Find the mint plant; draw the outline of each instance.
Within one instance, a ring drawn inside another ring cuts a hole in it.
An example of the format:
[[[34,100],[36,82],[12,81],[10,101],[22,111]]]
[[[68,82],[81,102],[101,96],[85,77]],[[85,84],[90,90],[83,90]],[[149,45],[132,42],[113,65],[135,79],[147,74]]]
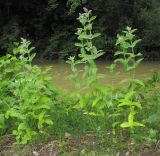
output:
[[[39,134],[47,134],[45,130],[48,126],[53,124],[52,120],[50,120],[49,115],[49,111],[52,104],[53,103],[52,98],[54,91],[49,81],[50,77],[46,75],[47,70],[43,72],[41,70],[38,66],[32,66],[32,61],[35,55],[32,51],[35,48],[31,47],[30,49],[30,42],[24,39],[23,38],[20,44],[16,43],[16,47],[13,51],[13,54],[8,54],[0,59],[0,69],[1,73],[0,76],[1,80],[0,87],[0,93],[2,93],[0,97],[0,101],[1,121],[2,126],[0,128],[2,133],[3,132],[8,129],[12,131],[12,134],[16,136],[16,144],[25,144],[30,141],[31,141]]]
[[[82,26],[82,27],[77,29],[76,35],[78,36],[77,38],[79,42],[75,44],[76,46],[80,48],[79,60],[75,62],[73,58],[74,57],[70,57],[68,63],[71,64],[73,73],[74,73],[77,71],[74,66],[78,64],[83,63],[81,64],[85,64],[85,66],[83,70],[83,79],[85,80],[84,85],[85,87],[89,85],[94,83],[100,76],[97,72],[97,68],[95,62],[96,59],[100,57],[104,53],[100,50],[96,50],[98,49],[93,45],[93,39],[97,38],[100,34],[98,33],[93,33],[93,22],[96,18],[96,16],[92,16],[92,11],[90,10],[89,12],[85,7],[85,13],[81,14],[80,15],[78,19]],[[73,68],[73,66],[74,67],[74,71]]]
[[[137,30],[135,29],[132,30],[130,27],[127,27],[125,31],[124,30],[122,35],[117,35],[117,38],[116,45],[119,49],[120,50],[116,51],[114,55],[119,58],[117,58],[116,57],[115,62],[121,63],[123,66],[125,70],[125,71],[129,73],[131,77],[130,79],[126,79],[121,83],[128,82],[133,85],[134,84],[135,84],[139,85],[144,86],[144,83],[138,79],[135,78],[135,70],[141,62],[143,59],[144,58],[139,58],[143,55],[139,52],[140,53],[136,53],[134,49],[136,46],[141,40],[142,39],[137,39],[136,41],[135,37],[136,37],[134,33]]]
[[[138,58],[143,54],[140,53],[136,54],[134,48],[136,47],[135,46],[142,40],[138,39],[136,41],[134,32],[137,30],[135,29],[132,30],[130,27],[127,27],[125,31],[123,31],[123,34],[117,36],[117,40],[116,45],[118,46],[119,50],[115,52],[115,56],[119,57],[114,61],[117,62],[118,62],[122,64],[126,72],[128,72],[130,76],[130,78],[125,79],[120,82],[123,83],[129,83],[129,85],[126,89],[127,92],[122,99],[118,100],[119,102],[119,107],[124,107],[128,106],[129,108],[128,121],[122,123],[121,126],[121,127],[126,128],[130,128],[132,131],[134,127],[139,126],[144,126],[142,123],[135,121],[135,116],[138,112],[137,109],[142,109],[142,106],[138,100],[138,90],[137,86],[139,86],[144,87],[144,83],[140,80],[136,78],[135,77],[135,70],[143,59],[142,58]]]
[[[106,104],[103,104],[99,105],[98,103],[102,100],[98,95],[97,90],[98,92],[100,91],[99,87],[100,87],[97,80],[103,77],[104,77],[104,75],[97,72],[97,67],[95,61],[98,58],[104,54],[101,50],[97,50],[92,41],[100,35],[99,33],[93,33],[93,23],[96,18],[95,16],[92,16],[92,11],[85,8],[84,9],[84,13],[80,15],[78,19],[82,26],[82,27],[78,28],[76,33],[78,41],[75,45],[80,48],[80,52],[79,57],[76,61],[74,57],[70,57],[68,61],[67,61],[71,66],[72,72],[73,72],[70,76],[70,78],[78,90],[77,97],[78,95],[78,103],[73,107],[75,108],[84,110],[84,114],[93,115],[97,115],[97,111],[99,115],[100,114],[103,114],[102,108],[103,109],[105,105]],[[84,68],[80,70],[75,66],[79,64],[84,64]],[[79,76],[82,79],[82,80],[81,84],[78,80]],[[81,95],[82,90],[83,91],[87,92],[86,93],[85,95]],[[92,92],[88,91],[87,90],[92,90],[90,91]]]

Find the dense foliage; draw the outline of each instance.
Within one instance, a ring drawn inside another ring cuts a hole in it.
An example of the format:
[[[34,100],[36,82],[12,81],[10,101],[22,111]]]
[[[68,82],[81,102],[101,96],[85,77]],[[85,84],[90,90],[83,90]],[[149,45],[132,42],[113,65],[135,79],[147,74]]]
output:
[[[42,129],[45,127],[52,124],[52,122],[49,118],[47,111],[48,112],[50,108],[53,103],[54,91],[49,81],[50,77],[45,75],[46,71],[41,71],[40,67],[36,66],[32,66],[31,62],[35,55],[35,53],[31,54],[33,48],[30,48],[30,43],[23,38],[21,44],[16,43],[16,47],[14,49],[12,54],[8,54],[5,56],[1,57],[0,62],[0,70],[1,72],[0,77],[1,81],[0,86],[0,94],[1,92],[0,101],[0,106],[1,110],[0,119],[0,134],[3,135],[12,132],[12,134],[16,136],[17,143],[24,144],[31,140],[39,133],[47,133]]]
[[[140,46],[146,59],[155,59],[159,57],[159,53],[158,51],[160,47],[159,43],[160,33],[159,5],[158,1],[153,3],[152,4],[152,0],[124,0],[126,1],[118,0],[66,0],[42,0],[38,1],[34,0],[23,0],[19,1],[13,0],[2,0],[0,3],[0,27],[1,31],[0,36],[0,48],[4,53],[12,48],[12,41],[19,41],[20,37],[27,38],[33,41],[33,43],[39,52],[38,56],[39,55],[47,57],[57,58],[57,56],[61,58],[65,57],[69,54],[73,54],[78,51],[73,45],[75,39],[74,34],[77,24],[74,17],[77,17],[78,12],[82,12],[81,11],[82,6],[87,6],[85,7],[90,8],[97,13],[96,28],[97,31],[101,32],[102,36],[101,38],[97,38],[95,41],[96,46],[103,48],[107,58],[113,58],[114,45],[115,41],[116,34],[120,32],[127,25],[132,27],[133,25],[140,30],[136,33],[144,40],[140,45]]]

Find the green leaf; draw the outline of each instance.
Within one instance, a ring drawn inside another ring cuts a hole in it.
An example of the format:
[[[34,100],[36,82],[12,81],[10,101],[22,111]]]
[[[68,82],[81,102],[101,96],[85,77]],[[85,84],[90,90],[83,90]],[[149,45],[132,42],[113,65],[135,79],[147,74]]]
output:
[[[91,22],[95,20],[96,18],[96,16],[92,16],[89,21]]]
[[[123,42],[122,44],[123,48],[127,49],[131,47],[131,44],[127,42]]]
[[[87,27],[87,29],[91,31],[92,29],[92,24],[89,24],[85,27]]]
[[[7,119],[10,117],[15,117],[19,119],[24,120],[26,118],[24,114],[22,114],[19,112],[17,112],[17,110],[12,108],[10,109],[6,112],[5,117]]]
[[[131,127],[130,126],[128,122],[123,122],[123,123],[119,125],[123,128]]]
[[[133,45],[131,45],[133,49],[137,44],[138,43],[143,40],[139,39],[137,40],[136,40],[131,44]]]
[[[135,67],[136,69],[139,65],[141,61],[142,63],[143,58],[138,60],[135,62]]]
[[[93,107],[99,102],[100,98],[98,97],[96,97],[96,100],[95,98],[92,104],[92,108]]]
[[[49,119],[45,119],[45,123],[47,123],[49,125],[53,125],[53,121]]]
[[[84,45],[81,43],[75,43],[75,46],[79,47],[83,47]]]
[[[79,102],[78,101],[78,105],[77,103],[73,108],[77,109],[81,109],[84,108],[87,103],[87,99],[84,97],[82,98],[81,98]]]
[[[119,55],[123,55],[125,53],[121,51],[116,51],[114,55],[115,56]]]
[[[133,125],[139,127],[145,127],[145,125],[141,123],[137,122],[134,122]]]
[[[135,94],[135,92],[133,91],[130,92],[125,95],[125,100],[130,100],[132,97],[133,99],[133,97]]]
[[[12,134],[16,136],[17,134],[18,136],[18,131],[17,130],[13,130],[12,133]]]
[[[131,67],[133,66],[129,67],[129,66],[125,69],[127,69],[127,72],[131,71],[135,69],[135,66]]]
[[[28,129],[25,123],[20,123],[18,127],[18,131],[23,130],[24,130]]]
[[[98,37],[102,34],[98,33],[96,33],[92,35],[91,39],[93,39]]]
[[[78,36],[78,39],[81,40],[87,39],[91,39],[91,36],[90,35],[80,34],[82,35]]]
[[[102,53],[97,53],[99,54],[87,55],[88,54],[79,55],[82,57],[82,61],[85,61],[94,60],[98,58],[104,54]]]
[[[140,109],[142,109],[142,107],[140,103],[136,102],[129,101],[125,101],[123,102],[118,105],[119,107],[126,106],[135,106],[139,108]]]
[[[120,84],[128,82],[129,83],[134,83],[139,85],[145,87],[145,84],[141,81],[137,79],[125,79],[123,80],[119,83],[122,83]]]
[[[138,102],[132,102],[131,105],[134,106],[139,107],[137,108],[142,109],[142,105]]]
[[[35,58],[36,54],[37,53],[33,53],[30,57],[30,61],[31,61]]]
[[[43,126],[44,121],[45,123],[45,117],[44,117],[46,112],[40,112],[42,113],[38,114],[38,127],[40,130]]]
[[[41,96],[43,97],[40,97],[39,101],[40,103],[44,103],[48,104],[50,102],[50,98],[46,96]]]

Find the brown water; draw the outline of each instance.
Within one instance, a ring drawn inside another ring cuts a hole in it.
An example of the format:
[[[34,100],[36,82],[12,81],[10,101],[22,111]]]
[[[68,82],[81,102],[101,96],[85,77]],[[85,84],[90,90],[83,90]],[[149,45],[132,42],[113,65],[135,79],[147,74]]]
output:
[[[71,70],[69,65],[64,62],[50,61],[49,62],[45,61],[40,61],[42,62],[35,63],[43,67],[50,66],[52,66],[51,74],[53,78],[53,84],[57,87],[64,88],[62,89],[72,90],[74,87],[68,79],[69,74],[71,74]],[[160,62],[143,62],[136,70],[136,77],[142,79],[148,78],[150,76],[155,72],[158,71],[160,71]],[[120,74],[114,78],[113,79],[109,77],[105,78],[100,80],[100,83],[104,84],[108,83],[109,85],[112,81],[114,85],[118,85],[121,79],[128,77],[128,74],[124,72],[122,66],[118,66],[116,70],[118,72],[120,72]],[[101,73],[105,74],[109,76],[110,74],[108,70],[105,67],[111,63],[101,62],[97,62],[98,70],[99,73]]]

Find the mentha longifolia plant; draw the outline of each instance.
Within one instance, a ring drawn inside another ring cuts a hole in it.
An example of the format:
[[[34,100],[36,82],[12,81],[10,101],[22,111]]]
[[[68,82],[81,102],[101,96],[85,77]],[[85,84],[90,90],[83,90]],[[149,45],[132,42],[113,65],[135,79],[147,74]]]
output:
[[[138,87],[136,86],[145,87],[144,83],[140,80],[136,78],[135,77],[135,70],[143,59],[138,57],[140,57],[143,55],[140,53],[136,54],[134,50],[135,46],[142,40],[138,39],[136,41],[134,33],[136,30],[137,29],[132,29],[129,27],[128,26],[124,32],[123,30],[123,34],[117,36],[117,40],[116,45],[118,46],[119,50],[115,52],[115,56],[119,57],[114,61],[121,63],[123,66],[125,71],[129,73],[130,77],[121,81],[121,83],[128,83],[129,85],[126,89],[127,93],[125,94],[124,98],[119,100],[119,107],[124,107],[128,106],[129,108],[129,110],[128,121],[121,124],[121,127],[125,128],[129,127],[132,131],[133,129],[133,127],[140,126],[144,126],[142,123],[138,122],[135,121],[135,115],[138,114],[137,108],[138,109],[142,110],[142,105],[141,105],[139,100],[138,99]]]
[[[69,75],[71,80],[77,88],[78,92],[76,91],[78,99],[77,102],[73,108],[80,110],[82,110],[85,115],[96,116],[100,116],[105,118],[105,122],[108,123],[113,122],[111,123],[113,130],[114,135],[116,131],[115,129],[118,125],[122,128],[129,128],[131,134],[134,134],[134,127],[144,127],[144,124],[138,121],[135,121],[135,116],[138,115],[138,110],[142,110],[142,106],[139,99],[139,95],[138,88],[142,88],[145,87],[144,83],[140,80],[135,78],[135,70],[138,66],[142,60],[141,55],[141,53],[136,53],[134,50],[136,45],[141,41],[140,39],[136,40],[134,33],[137,29],[132,29],[128,26],[122,35],[118,35],[116,44],[119,50],[115,52],[116,59],[115,59],[114,63],[107,67],[110,71],[112,78],[116,75],[115,71],[117,63],[121,63],[123,66],[126,72],[128,72],[130,78],[125,79],[121,82],[124,86],[122,90],[114,88],[112,85],[99,85],[98,80],[106,76],[106,75],[98,73],[97,68],[95,61],[98,58],[103,55],[102,51],[97,49],[93,44],[93,39],[94,39],[101,35],[98,33],[93,33],[93,21],[97,18],[94,16],[92,16],[92,12],[84,8],[84,13],[80,15],[78,19],[82,26],[83,27],[78,28],[76,34],[79,42],[75,44],[80,50],[79,58],[72,57],[71,56],[67,62],[71,65],[71,67],[73,74]],[[79,64],[84,64],[84,69],[79,69],[75,67]],[[128,113],[127,121],[123,121],[126,113]],[[79,77],[82,76],[82,82],[79,82]],[[81,94],[84,89],[85,91],[85,95]],[[105,116],[108,114],[109,118]]]
[[[9,54],[0,58],[0,76],[1,80],[0,85],[0,104],[1,108],[0,121],[0,131],[2,135],[7,130],[12,131],[12,134],[16,136],[16,144],[25,144],[33,140],[37,135],[42,134],[47,134],[46,128],[54,122],[50,120],[49,113],[50,107],[53,103],[52,99],[54,94],[54,91],[50,82],[50,76],[47,76],[46,74],[48,70],[42,72],[39,66],[32,65],[32,61],[35,56],[35,53],[32,53],[33,47],[30,48],[30,42],[24,39],[22,39],[21,43],[16,43],[13,53]]]

